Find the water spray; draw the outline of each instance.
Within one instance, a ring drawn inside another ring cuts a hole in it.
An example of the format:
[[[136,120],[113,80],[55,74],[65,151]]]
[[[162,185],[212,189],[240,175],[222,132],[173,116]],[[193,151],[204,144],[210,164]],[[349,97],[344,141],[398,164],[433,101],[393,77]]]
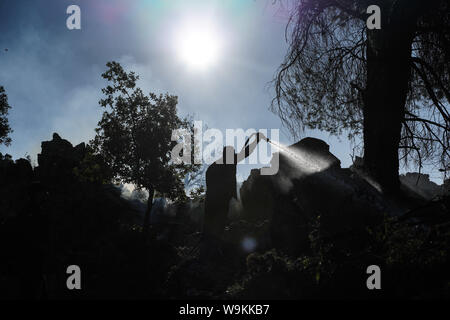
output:
[[[295,161],[304,168],[308,168],[313,170],[314,171],[321,171],[321,166],[316,163],[314,163],[303,156],[291,150],[287,147],[275,141],[273,141],[268,138],[263,134],[259,132],[258,133],[254,133],[246,140],[245,145],[249,145],[248,144],[251,138],[255,135],[258,143],[260,139],[263,140],[272,145],[289,157],[291,159]]]

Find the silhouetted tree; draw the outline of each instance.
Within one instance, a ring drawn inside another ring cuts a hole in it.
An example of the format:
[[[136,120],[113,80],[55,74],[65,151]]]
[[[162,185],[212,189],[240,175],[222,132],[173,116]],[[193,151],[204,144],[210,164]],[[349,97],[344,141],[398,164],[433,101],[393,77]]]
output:
[[[425,160],[444,166],[444,170],[448,170],[449,156],[449,113],[447,108],[450,98],[450,3],[444,0],[300,0],[294,2],[291,18],[286,30],[290,47],[275,79],[276,95],[272,108],[294,134],[305,127],[326,130],[333,134],[341,134],[345,129],[351,137],[363,133],[364,149],[364,167],[388,191],[398,190],[399,149],[402,160],[413,160],[420,168]],[[381,29],[369,30],[366,25],[367,9],[371,5],[378,5],[381,9]]]
[[[112,172],[107,163],[101,154],[96,154],[92,148],[89,144],[86,149],[86,152],[83,158],[77,166],[73,169],[73,173],[76,177],[78,181],[83,182],[99,184],[107,184],[111,183],[112,177]]]
[[[10,106],[8,103],[7,95],[6,94],[3,86],[0,86],[0,144],[4,144],[7,146],[11,143],[11,139],[9,135],[12,131],[12,130],[9,125],[7,116],[10,108]]]
[[[144,223],[144,230],[148,225],[154,195],[156,191],[172,199],[177,199],[186,197],[184,190],[183,178],[190,172],[197,170],[197,165],[175,164],[171,159],[171,151],[177,142],[171,140],[173,130],[184,128],[189,131],[193,126],[189,120],[179,118],[177,114],[177,97],[169,94],[156,96],[153,92],[146,96],[140,88],[136,87],[136,81],[140,78],[133,72],[126,73],[118,62],[107,62],[108,70],[101,76],[111,83],[101,91],[106,95],[100,102],[101,107],[106,108],[96,130],[97,134],[91,143],[96,151],[103,157],[110,167],[115,178],[120,182],[133,184],[138,188],[146,189],[149,194]]]

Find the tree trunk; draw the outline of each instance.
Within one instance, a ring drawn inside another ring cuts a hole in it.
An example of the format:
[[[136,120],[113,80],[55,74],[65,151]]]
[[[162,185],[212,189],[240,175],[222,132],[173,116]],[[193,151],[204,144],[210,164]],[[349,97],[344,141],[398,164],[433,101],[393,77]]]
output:
[[[147,189],[149,194],[147,202],[147,207],[144,218],[143,227],[143,231],[145,235],[147,235],[149,228],[150,220],[150,216],[153,204],[154,192],[154,188],[151,187]]]
[[[399,22],[383,25],[381,30],[368,31],[367,62],[367,81],[364,96],[364,165],[373,178],[379,183],[385,193],[396,193],[399,189],[399,162],[398,151],[401,135],[402,122],[404,117],[406,101],[410,76],[410,64],[411,50],[413,35]]]

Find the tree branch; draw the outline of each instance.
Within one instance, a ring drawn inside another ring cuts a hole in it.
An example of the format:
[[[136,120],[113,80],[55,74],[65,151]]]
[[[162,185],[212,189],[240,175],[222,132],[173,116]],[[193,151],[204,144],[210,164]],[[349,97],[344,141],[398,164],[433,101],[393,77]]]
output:
[[[450,118],[448,114],[444,108],[443,109],[439,100],[436,96],[433,90],[432,86],[423,70],[422,70],[413,63],[412,65],[413,67],[417,72],[423,81],[425,85],[427,91],[434,104],[441,114],[446,122],[446,123],[450,122]]]

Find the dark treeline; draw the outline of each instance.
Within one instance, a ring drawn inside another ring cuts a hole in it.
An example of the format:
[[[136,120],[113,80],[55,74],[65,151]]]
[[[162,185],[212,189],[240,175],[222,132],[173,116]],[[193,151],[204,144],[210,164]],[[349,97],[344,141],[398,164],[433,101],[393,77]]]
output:
[[[83,144],[74,147],[55,133],[52,140],[43,142],[37,166],[33,168],[27,159],[14,160],[4,155],[0,161],[0,241],[2,256],[0,276],[2,298],[66,299],[125,298],[215,298],[219,299],[244,298],[296,299],[301,298],[449,298],[449,196],[444,191],[431,202],[410,193],[407,199],[396,199],[394,205],[357,175],[357,169],[341,169],[338,160],[324,172],[305,177],[298,175],[281,156],[280,171],[276,176],[262,176],[255,169],[240,190],[242,208],[233,210],[225,224],[221,242],[205,250],[201,240],[204,195],[196,196],[194,201],[187,198],[175,202],[171,209],[160,212],[157,219],[152,221],[147,234],[142,227],[143,213],[131,201],[121,197],[120,190],[104,178],[108,169],[101,157],[94,156],[91,149]],[[373,264],[381,266],[383,291],[369,291],[366,287],[366,267]],[[82,290],[68,290],[66,286],[68,265],[79,265],[82,271]],[[306,139],[294,147],[298,150],[321,152],[334,159],[323,142]],[[292,183],[286,192],[280,184],[290,177]],[[399,217],[392,214],[400,205],[406,213]],[[345,184],[332,184],[338,180]]]
[[[449,139],[449,89],[450,7],[447,0],[392,0],[356,1],[295,0],[286,32],[289,49],[274,81],[275,95],[272,108],[295,137],[299,136],[303,128],[319,129],[340,136],[345,133],[362,141],[361,157],[355,157],[351,168],[344,168],[323,140],[304,138],[280,153],[279,172],[271,177],[254,168],[240,189],[236,191],[236,164],[212,164],[206,172],[206,190],[201,178],[196,188],[187,192],[186,181],[204,175],[200,166],[175,163],[170,155],[176,142],[170,139],[174,129],[193,131],[192,121],[177,114],[177,96],[145,93],[137,86],[138,74],[126,71],[117,62],[109,62],[102,76],[107,83],[100,103],[103,113],[92,141],[75,146],[55,133],[50,141],[42,142],[36,166],[32,166],[31,159],[14,159],[0,152],[0,297],[9,299],[194,298],[218,299],[387,298],[450,298],[450,262],[449,258],[450,224]],[[0,85],[0,145],[10,146],[12,129],[7,118],[10,107],[5,90]],[[66,284],[70,264],[81,267],[81,290],[69,290]],[[366,22],[368,5],[377,5],[381,11],[381,29],[368,29]],[[368,266],[380,267],[382,290],[368,290]],[[438,185],[420,172],[427,163],[444,175],[444,184]],[[289,158],[291,154],[301,154],[313,164],[328,163],[319,170],[310,170]],[[123,197],[120,185],[133,184],[141,195],[140,199]],[[401,160],[417,167],[419,172],[399,175]]]

